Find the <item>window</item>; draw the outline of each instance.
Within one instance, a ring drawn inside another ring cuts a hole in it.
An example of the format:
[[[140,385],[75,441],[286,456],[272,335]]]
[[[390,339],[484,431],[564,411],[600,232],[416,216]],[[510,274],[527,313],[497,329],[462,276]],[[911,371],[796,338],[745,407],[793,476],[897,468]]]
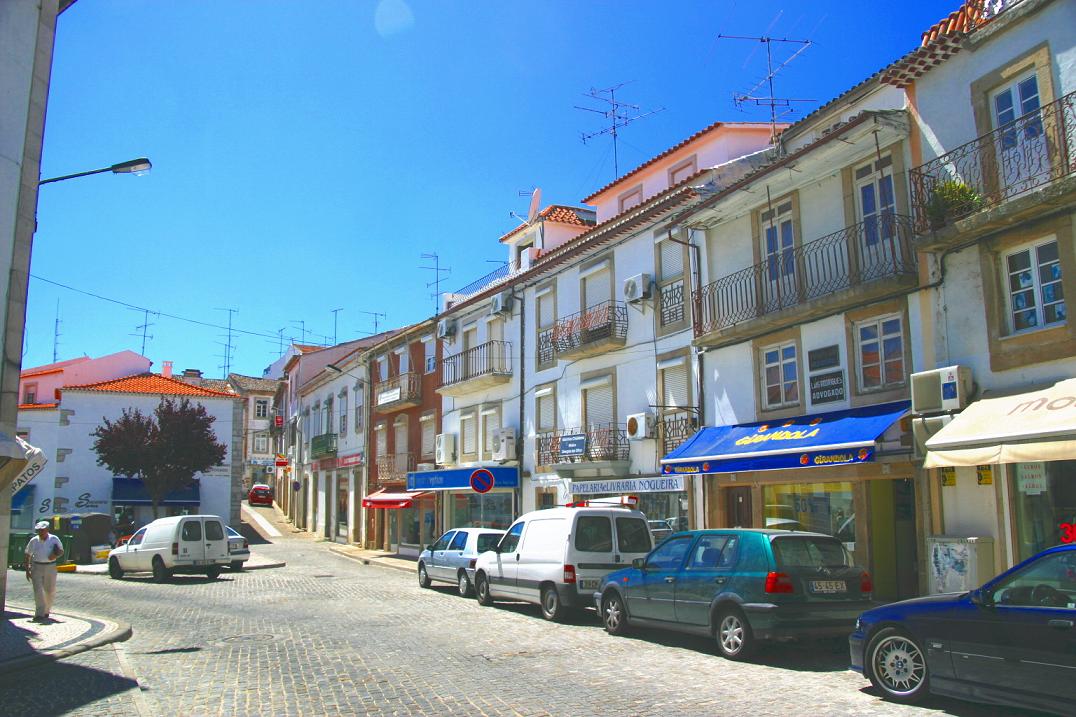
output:
[[[1005,256],[1003,274],[1006,278],[1010,330],[1014,333],[1064,323],[1067,317],[1062,285],[1062,275],[1056,238],[1045,242],[1022,248]]]
[[[519,542],[520,537],[524,529],[525,523],[519,522],[512,526],[506,534],[502,538],[500,542],[500,553],[514,553]]]
[[[614,394],[611,375],[585,381],[580,385],[583,393],[584,415],[585,427],[589,430],[609,427],[615,423],[614,400]]]
[[[455,534],[454,532],[450,531],[441,536],[432,546],[432,551],[442,551],[446,550]]]
[[[582,515],[576,520],[574,543],[576,550],[590,552],[609,552],[613,550],[612,535],[612,522],[607,516]]]
[[[223,540],[225,537],[222,525],[219,521],[211,520],[205,522],[205,534],[206,540]]]
[[[482,439],[483,443],[482,460],[491,460],[493,451],[496,449],[495,436],[497,432],[501,427],[500,407],[482,409],[481,414]]]
[[[339,394],[339,435],[342,436],[346,435],[348,414],[348,402],[346,388]]]
[[[472,412],[460,416],[460,451],[461,455],[473,458],[477,453],[476,430],[476,415]]]
[[[649,529],[645,521],[640,518],[628,517],[617,517],[616,522],[618,551],[629,553],[648,553],[652,547]]]
[[[886,156],[876,161],[857,168],[855,174],[857,190],[859,217],[862,222],[859,247],[861,270],[867,277],[875,275],[880,266],[891,266],[894,248],[891,242],[895,231],[894,215],[895,211],[895,197],[892,170],[892,156]]]
[[[201,523],[197,520],[189,520],[184,522],[181,534],[181,539],[184,541],[201,541],[202,535]]]
[[[693,156],[669,169],[669,180],[670,186],[674,186],[686,180],[697,172],[697,158]]]
[[[684,536],[671,538],[663,543],[648,556],[646,564],[647,568],[653,570],[678,570],[693,540],[693,536]]]
[[[643,199],[643,189],[641,185],[618,197],[619,212],[623,212],[640,204]]]
[[[387,452],[387,426],[383,423],[378,423],[375,427],[375,450],[377,456],[384,456]]]
[[[448,549],[454,551],[463,551],[466,545],[468,534],[464,531],[458,531],[455,535]]]
[[[408,434],[409,430],[408,417],[404,415],[396,417],[393,425],[394,429],[394,451],[398,456],[408,453]],[[399,459],[397,461],[399,465]]]
[[[789,343],[762,349],[764,372],[763,376],[765,404],[767,408],[775,408],[788,405],[793,405],[799,403],[799,388],[796,343]]]
[[[680,323],[685,319],[685,285],[684,280],[686,247],[666,237],[657,244],[659,309],[657,315],[661,326]]]
[[[436,371],[436,345],[434,337],[426,337],[422,339],[424,356],[424,372],[428,374]]]
[[[903,384],[905,380],[905,370],[902,320],[900,316],[889,316],[855,324],[859,369],[859,381],[860,389],[865,391]]]
[[[766,264],[766,276],[770,284],[766,298],[780,300],[782,296],[795,297],[795,235],[793,223],[793,205],[790,200],[761,213],[760,220],[763,238],[763,254]]]
[[[330,395],[326,400],[323,406],[323,424],[325,433],[332,433],[334,424],[333,407],[333,399]]]
[[[555,363],[554,345],[552,339],[553,328],[556,321],[556,296],[555,287],[551,285],[540,290],[536,293],[537,357],[537,366],[542,367],[547,367]]]
[[[127,544],[134,546],[140,545],[144,537],[147,528],[141,528],[129,539]]]
[[[260,419],[268,418],[269,410],[269,399],[255,399],[255,418]]]
[[[255,453],[269,453],[269,434],[266,432],[258,432],[254,434],[253,445],[253,449]]]
[[[377,360],[378,381],[386,381],[388,377],[388,366],[389,360],[387,356],[380,356]]]
[[[1033,72],[995,91],[992,96],[992,115],[995,128],[1000,128],[1021,116],[1038,110],[1040,106],[1040,98],[1036,73]],[[1000,149],[1011,150],[1017,148],[1022,134],[1024,139],[1033,140],[1042,134],[1042,122],[1030,122],[1023,125],[1022,131],[1014,129],[1001,133]]]
[[[555,391],[553,385],[536,388],[535,395],[535,429],[540,432],[545,431],[550,431],[556,429],[556,408]]]
[[[421,436],[421,452],[423,458],[433,458],[435,451],[435,414],[431,412],[425,414],[420,417]]]
[[[311,419],[309,432],[307,433],[311,436],[321,435],[322,417],[322,410],[320,402],[319,402],[314,405],[310,418]]]
[[[406,346],[405,348],[398,350],[396,354],[397,356],[398,374],[401,375],[410,372],[409,352]]]
[[[1060,552],[1044,556],[992,587],[990,597],[992,603],[1003,606],[1012,606],[1061,609],[1065,609],[1076,616],[1076,554],[1069,552]]]
[[[353,422],[354,426],[354,432],[359,435],[363,430],[363,422],[364,416],[363,407],[363,400],[364,394],[361,388],[356,383],[355,392],[355,399],[354,418]]]
[[[660,410],[665,411],[673,411],[687,407],[690,402],[689,393],[689,374],[686,357],[681,356],[661,361],[657,364],[661,389]]]
[[[583,293],[583,307],[588,310],[609,303],[612,298],[612,272],[609,262],[605,261],[582,273]]]

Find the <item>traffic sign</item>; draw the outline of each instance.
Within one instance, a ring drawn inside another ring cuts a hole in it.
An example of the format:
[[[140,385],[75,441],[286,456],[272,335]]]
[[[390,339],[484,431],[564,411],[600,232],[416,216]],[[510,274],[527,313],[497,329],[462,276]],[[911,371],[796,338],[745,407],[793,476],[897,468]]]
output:
[[[70,526],[71,530],[80,530],[82,523],[82,517],[78,515],[75,515],[70,518]]]
[[[296,480],[292,482],[292,487],[293,491],[297,492],[300,491],[302,486],[300,481]]]
[[[480,468],[472,472],[470,479],[470,487],[476,492],[482,494],[489,492],[495,486],[495,480],[493,475],[488,469]]]

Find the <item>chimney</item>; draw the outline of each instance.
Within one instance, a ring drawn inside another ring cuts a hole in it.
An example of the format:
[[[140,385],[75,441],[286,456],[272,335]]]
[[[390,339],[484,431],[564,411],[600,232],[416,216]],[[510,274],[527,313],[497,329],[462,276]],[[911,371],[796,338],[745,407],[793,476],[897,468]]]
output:
[[[194,378],[198,379],[202,378],[203,374],[201,370],[192,368],[188,368],[183,370],[182,374],[182,378]]]
[[[166,378],[172,378],[173,361],[162,361],[162,376]]]

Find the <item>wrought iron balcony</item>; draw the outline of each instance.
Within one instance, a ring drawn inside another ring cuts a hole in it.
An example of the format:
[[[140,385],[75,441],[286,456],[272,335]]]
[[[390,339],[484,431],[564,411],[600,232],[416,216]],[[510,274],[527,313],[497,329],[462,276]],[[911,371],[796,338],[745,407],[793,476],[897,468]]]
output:
[[[603,352],[611,347],[625,345],[627,329],[627,307],[623,302],[607,301],[592,306],[583,311],[561,318],[552,328],[552,343],[558,358],[577,358]]]
[[[378,455],[375,461],[377,472],[376,480],[378,484],[401,482],[405,481],[408,471],[415,471],[415,455],[411,452]]]
[[[502,341],[489,341],[446,358],[442,362],[442,385],[437,391],[443,395],[454,396],[509,381],[513,372],[511,343]]]
[[[418,405],[421,401],[421,377],[417,372],[410,371],[386,379],[377,383],[374,390],[375,404],[377,411],[384,413]]]
[[[555,348],[553,342],[554,328],[549,328],[538,333],[537,340],[537,362],[538,366],[543,367],[555,363],[556,357]]]
[[[660,438],[662,449],[662,456],[666,455],[681,445],[698,431],[699,421],[696,413],[689,411],[679,411],[662,415],[658,424]]]
[[[685,289],[684,280],[680,279],[659,288],[659,300],[660,322],[663,327],[678,323],[684,320],[685,314]]]
[[[564,429],[537,434],[536,438],[537,466],[562,466],[574,464],[585,468],[587,464],[604,463],[626,463],[629,458],[629,445],[626,428],[623,424],[604,424],[584,429]]]
[[[337,454],[337,433],[326,433],[312,437],[310,444],[310,455],[311,459],[317,459]]]
[[[725,336],[741,338],[761,329],[772,329],[783,320],[802,319],[813,311],[832,310],[838,303],[857,304],[871,297],[872,284],[879,290],[890,288],[885,280],[917,281],[917,261],[912,239],[910,218],[892,214],[882,214],[773,257],[704,286],[700,292],[694,292],[696,338],[707,344]]]
[[[909,174],[917,234],[923,234],[936,230],[979,211],[1002,204],[1032,190],[1076,173],[1076,91],[1003,125],[995,130],[911,170]]]

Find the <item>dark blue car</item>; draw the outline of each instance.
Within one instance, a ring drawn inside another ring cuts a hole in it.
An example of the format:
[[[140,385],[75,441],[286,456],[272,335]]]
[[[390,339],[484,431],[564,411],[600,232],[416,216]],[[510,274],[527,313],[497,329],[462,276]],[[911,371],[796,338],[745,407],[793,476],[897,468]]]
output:
[[[886,698],[901,702],[916,702],[929,692],[989,703],[1032,708],[1071,716],[1076,695],[1076,545],[1067,545],[1043,551],[969,593],[923,597],[883,606],[861,614],[850,640],[852,669],[862,672]]]

